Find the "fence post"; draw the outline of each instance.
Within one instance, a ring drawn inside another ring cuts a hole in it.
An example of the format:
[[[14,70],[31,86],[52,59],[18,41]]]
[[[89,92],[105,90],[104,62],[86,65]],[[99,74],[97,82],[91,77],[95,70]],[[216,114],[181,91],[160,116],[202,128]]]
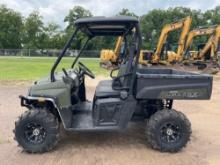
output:
[[[30,49],[28,49],[28,52],[30,58]]]

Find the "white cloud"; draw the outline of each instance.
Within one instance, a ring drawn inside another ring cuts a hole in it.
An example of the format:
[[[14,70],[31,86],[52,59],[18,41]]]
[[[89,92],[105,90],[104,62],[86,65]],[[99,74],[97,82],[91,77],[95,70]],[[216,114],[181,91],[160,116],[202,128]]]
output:
[[[180,6],[189,7],[193,9],[199,9],[203,11],[215,7],[216,5],[220,5],[220,1],[218,0],[165,0],[167,1],[161,0],[64,0],[66,1],[60,0],[5,0],[1,0],[0,4],[5,4],[9,7],[22,13],[23,16],[26,16],[34,10],[38,10],[43,17],[45,22],[55,22],[63,26],[65,25],[63,21],[65,16],[68,14],[69,9],[73,8],[76,5],[80,5],[87,9],[89,9],[94,15],[101,16],[101,15],[108,16],[114,15],[119,12],[123,8],[127,8],[138,15],[144,14],[153,9],[159,8],[162,9],[166,9],[170,7]]]

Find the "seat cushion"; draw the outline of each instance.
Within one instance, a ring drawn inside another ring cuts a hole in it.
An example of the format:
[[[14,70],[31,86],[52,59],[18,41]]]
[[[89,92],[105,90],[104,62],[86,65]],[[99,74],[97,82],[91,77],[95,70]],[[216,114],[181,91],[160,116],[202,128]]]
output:
[[[112,85],[113,80],[103,80],[99,82],[98,85],[98,86],[101,85],[108,86]]]
[[[118,96],[120,95],[120,91],[116,90],[114,90],[112,89],[112,85],[113,81],[111,80],[102,80],[104,81],[100,81],[96,88],[95,95],[97,97],[103,97],[114,96]]]

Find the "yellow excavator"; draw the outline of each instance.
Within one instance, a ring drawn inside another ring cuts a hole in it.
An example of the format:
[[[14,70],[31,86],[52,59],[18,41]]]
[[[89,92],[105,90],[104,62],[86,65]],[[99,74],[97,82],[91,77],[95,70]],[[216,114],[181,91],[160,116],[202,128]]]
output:
[[[100,63],[101,67],[108,69],[114,67],[114,65],[117,65],[119,59],[121,48],[121,46],[123,42],[123,37],[121,36],[119,37],[118,37],[116,42],[114,51],[110,49],[102,49],[100,55]]]
[[[170,24],[166,24],[163,28],[160,35],[155,52],[148,50],[141,50],[139,59],[139,63],[143,65],[146,65],[150,63],[156,64],[161,63],[173,62],[177,60],[178,61],[182,60],[182,57],[184,49],[185,41],[191,25],[192,19],[190,16],[186,17],[186,18]],[[164,45],[167,39],[169,32],[180,29],[182,28],[182,31],[178,42],[178,46],[177,53],[176,53],[173,51],[167,51],[167,58],[164,62],[161,58],[161,56],[163,49]]]
[[[207,58],[212,60],[217,61],[219,60],[218,53],[220,47],[219,43],[220,45],[220,25],[216,27],[214,32],[213,33],[210,37],[208,41],[203,48],[203,49],[198,52],[198,59],[205,60],[206,60],[205,57],[206,53],[210,50],[210,57]]]
[[[202,70],[203,73],[215,74],[218,73],[219,69],[219,66],[218,61],[219,63],[218,55],[220,36],[220,26],[210,26],[212,27],[203,28],[199,28],[192,30],[189,34],[187,39],[185,48],[184,57],[183,64],[184,64],[189,67],[189,66],[193,66],[189,64],[193,64],[197,69]],[[209,39],[208,40],[205,45],[199,45],[198,47],[199,49],[195,51],[189,51],[190,48],[194,38],[197,36],[201,36],[203,35],[210,35]]]
[[[166,61],[171,62],[177,61],[181,61],[183,57],[183,55],[185,43],[186,38],[191,26],[192,18],[193,17],[189,16],[177,22],[175,22],[170,24],[166,24],[163,28],[161,32],[161,34],[158,41],[156,51],[153,53],[152,60],[151,62],[155,64],[160,62],[161,60],[161,54],[163,50],[163,47],[167,39],[169,32],[182,28],[182,30],[178,43],[178,47],[177,52],[169,51],[167,53],[167,57]]]
[[[207,35],[211,35],[215,32],[216,26],[213,26],[209,27],[202,27],[194,29],[193,30],[189,32],[185,45],[184,56],[184,60],[196,60],[198,57],[198,51],[190,51],[191,45],[192,47],[193,40],[195,37]]]
[[[189,16],[184,19],[180,20],[180,21],[169,24],[166,24],[163,28],[157,44],[157,47],[155,52],[148,50],[141,50],[139,60],[139,64],[146,65],[149,63],[157,63],[162,62],[161,58],[160,57],[163,50],[163,47],[166,41],[169,32],[182,28],[182,31],[179,39],[177,53],[170,51],[167,52],[167,57],[168,57],[167,61],[170,62],[177,60],[179,61],[181,58],[183,53],[185,40],[188,32],[189,32],[190,27],[192,20],[193,19]],[[112,67],[113,65],[117,65],[118,60],[119,58],[121,47],[123,41],[123,37],[118,37],[115,47],[115,50],[105,49],[101,50],[100,59],[100,63],[102,67],[107,68],[107,69]]]

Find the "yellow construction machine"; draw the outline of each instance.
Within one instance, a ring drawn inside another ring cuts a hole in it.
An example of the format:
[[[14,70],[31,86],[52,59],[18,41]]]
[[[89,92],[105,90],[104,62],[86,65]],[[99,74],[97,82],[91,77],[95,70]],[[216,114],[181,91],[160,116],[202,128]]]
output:
[[[210,37],[208,41],[203,48],[203,49],[198,52],[198,59],[205,60],[212,60],[217,61],[219,60],[218,53],[220,47],[219,43],[220,45],[220,25],[216,27],[214,32],[213,33]],[[209,50],[210,50],[210,55],[208,55],[208,58],[206,55]]]
[[[189,16],[177,22],[172,23],[170,24],[166,24],[163,28],[157,44],[156,51],[153,53],[152,60],[151,62],[155,64],[155,63],[159,63],[161,60],[161,56],[163,49],[163,47],[167,39],[169,32],[182,28],[182,30],[178,43],[178,47],[177,52],[169,51],[167,53],[167,57],[166,61],[171,62],[177,61],[181,61],[182,60],[185,43],[186,38],[191,26],[192,18],[193,17]]]
[[[185,48],[186,48],[185,52],[184,53],[185,60],[183,62],[185,65],[190,66],[190,64],[192,64],[198,68],[196,69],[203,70],[203,73],[209,73],[214,74],[218,73],[219,69],[219,58],[218,54],[220,37],[220,26],[211,26],[213,27],[201,28],[195,29],[190,32],[187,39]],[[201,36],[202,35],[210,35],[209,39],[208,40],[205,45],[201,45],[201,43],[198,47],[198,50],[189,51],[190,48],[194,38],[197,36]]]
[[[179,40],[178,45],[177,53],[176,53],[172,51],[167,51],[167,59],[164,60],[170,62],[176,61],[180,61],[183,53],[185,41],[187,35],[189,31],[192,20],[193,19],[189,16],[184,19],[180,20],[180,21],[169,24],[166,24],[163,28],[157,44],[156,51],[154,52],[150,50],[141,50],[139,60],[139,64],[146,65],[149,63],[157,63],[162,62],[161,56],[163,49],[165,43],[169,32],[182,28],[182,32],[181,32]],[[121,47],[123,41],[123,37],[118,37],[115,47],[115,51],[108,49],[103,49],[100,56],[101,60],[100,63],[102,67],[106,68],[110,68],[114,65],[117,65],[119,58]]]
[[[184,56],[184,60],[190,60],[190,61],[198,59],[198,51],[190,51],[191,45],[192,47],[193,40],[195,37],[207,35],[211,35],[215,32],[216,26],[212,26],[210,27],[202,27],[194,29],[193,30],[189,32],[185,45]]]
[[[119,59],[121,48],[121,46],[123,42],[123,37],[121,36],[119,37],[118,37],[116,42],[114,51],[110,49],[102,49],[100,55],[100,63],[101,67],[108,69],[114,67],[112,66],[117,65]]]
[[[149,50],[140,50],[139,63],[139,64],[144,65],[148,65],[151,61],[153,53],[153,51]]]
[[[220,44],[220,26],[217,26],[214,33],[211,35],[208,41],[203,48],[198,53],[198,59],[199,63],[201,60],[202,64],[205,64],[207,74],[208,73],[215,74],[219,72],[220,66],[219,52]]]

